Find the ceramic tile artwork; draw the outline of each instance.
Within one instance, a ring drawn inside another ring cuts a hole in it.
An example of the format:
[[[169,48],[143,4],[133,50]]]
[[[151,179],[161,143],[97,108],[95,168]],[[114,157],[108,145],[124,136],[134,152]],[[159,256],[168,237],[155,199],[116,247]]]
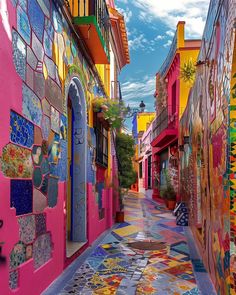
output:
[[[38,236],[33,245],[33,254],[34,264],[34,268],[37,269],[44,264],[51,258],[52,246],[51,236],[50,233],[46,233],[39,236]]]
[[[52,42],[49,36],[45,30],[44,33],[44,39],[43,41],[45,53],[48,57],[52,57]]]
[[[47,70],[48,74],[50,78],[55,80],[56,79],[56,75],[57,69],[56,65],[52,59],[51,59],[47,56],[45,56],[44,60]]]
[[[46,99],[43,99],[42,102],[42,107],[44,115],[48,116],[49,118],[51,115],[51,109],[50,105]]]
[[[49,146],[49,162],[51,163],[58,164],[60,149],[59,143],[55,141]]]
[[[43,99],[45,96],[45,81],[44,77],[42,73],[34,72],[34,91],[37,96],[41,99]]]
[[[60,139],[66,140],[67,138],[67,117],[61,114],[60,117]]]
[[[14,30],[12,30],[12,37],[13,55],[13,59],[16,71],[22,79],[24,81],[25,81],[26,75],[26,45],[25,43],[18,33]]]
[[[49,117],[44,115],[42,121],[42,132],[43,138],[47,140],[50,132],[51,126],[50,118]]]
[[[32,68],[27,64],[26,73],[26,83],[29,88],[33,89],[34,87],[34,72]]]
[[[107,235],[100,244],[96,246],[84,262],[75,272],[73,276],[66,284],[63,282],[61,292],[56,292],[61,295],[72,294],[116,294],[120,295],[133,294],[141,295],[148,294],[159,295],[202,294],[199,289],[196,283],[184,232],[178,236],[178,240],[174,244],[169,237],[179,228],[171,219],[172,214],[167,211],[163,205],[158,205],[145,198],[141,198],[139,194],[130,194],[125,199],[125,216],[129,221],[117,225],[117,228]],[[162,225],[168,225],[165,229],[165,239],[163,244],[161,244],[162,236],[153,237],[157,230]],[[145,245],[146,249],[131,247],[134,242]],[[180,251],[176,255],[172,255],[171,248]],[[154,243],[156,243],[156,250],[151,250]],[[157,214],[161,217],[157,220],[155,218]]]
[[[26,245],[22,242],[18,242],[14,247],[10,254],[10,269],[12,269],[12,270],[16,268],[20,265],[26,261]]]
[[[33,212],[32,211],[33,187],[32,182],[31,180],[17,180],[11,179],[11,207],[14,207],[16,210],[16,215],[21,215],[25,214]]]
[[[50,167],[49,163],[48,158],[44,158],[41,165],[41,172],[44,176],[44,174],[48,174],[50,171]]]
[[[36,230],[35,219],[34,215],[27,215],[25,216],[19,217],[18,220],[19,227],[20,241],[27,245],[28,244],[32,243],[34,241],[36,234]]]
[[[39,99],[30,88],[28,88],[24,83],[23,86],[22,92],[23,96],[23,113],[25,117],[36,124],[36,125],[41,126],[42,116],[42,110],[41,103]]]
[[[59,118],[59,113],[55,108],[51,107],[51,129],[57,133],[59,134],[60,133],[59,124],[60,116]]]
[[[1,164],[1,169],[4,175],[8,177],[15,178],[30,178],[32,177],[33,169],[31,154],[30,150],[17,146],[13,144],[10,143],[4,147],[2,151]]]
[[[36,70],[37,65],[38,61],[37,57],[35,55],[30,46],[27,46],[27,62],[33,70]],[[32,77],[33,79],[33,76]]]
[[[49,18],[50,16],[50,1],[48,0],[37,0],[39,5],[40,5],[41,8],[45,15]]]
[[[26,11],[27,11],[27,0],[18,0],[18,4]]]
[[[18,277],[19,273],[18,270],[13,270],[15,271],[11,271],[9,274],[9,285],[10,289],[15,290],[13,289],[17,289],[18,285]]]
[[[45,196],[47,194],[48,190],[48,181],[49,177],[47,174],[43,176],[43,179],[42,184],[40,188],[40,190]]]
[[[62,93],[60,88],[56,82],[50,78],[46,79],[45,94],[48,100],[51,104],[52,105],[56,107],[58,111],[63,112],[63,104]]]
[[[67,179],[67,141],[63,140],[60,140],[60,157],[58,163],[58,176],[61,182],[62,181],[66,181]]]
[[[43,36],[44,20],[44,16],[43,12],[40,7],[37,1],[35,0],[32,0],[28,1],[28,13],[31,25],[34,32],[40,41],[42,42]]]
[[[40,236],[41,234],[45,234],[46,232],[46,215],[44,214],[37,214],[35,215],[36,231],[36,236]]]
[[[11,141],[15,143],[29,148],[33,145],[34,141],[34,128],[33,124],[24,118],[13,111],[11,111],[10,116],[10,137]]]
[[[28,17],[26,13],[22,8],[23,7],[19,6],[17,8],[17,28],[19,33],[23,38],[25,40],[27,44],[30,44],[31,36],[31,29]]]
[[[33,212],[36,213],[40,213],[44,211],[44,210],[47,206],[47,197],[39,190],[35,188],[34,187],[33,194]]]
[[[38,60],[42,62],[43,61],[44,53],[43,45],[42,44],[34,33],[32,33],[32,49],[34,53]]]
[[[28,260],[32,258],[33,250],[33,245],[31,244],[29,245],[27,245],[26,248],[26,260]]]
[[[42,141],[43,141],[41,128],[39,128],[39,127],[35,125],[34,128],[34,144],[37,145],[41,145]]]
[[[32,154],[33,162],[35,166],[40,166],[42,162],[43,158],[42,147],[37,145],[34,145],[32,150]]]
[[[40,168],[38,167],[36,167],[33,172],[33,181],[34,187],[39,188],[40,188],[41,185],[43,180],[43,176]]]
[[[48,206],[52,208],[56,206],[57,205],[58,191],[58,178],[50,176],[49,178],[48,185]]]
[[[46,18],[45,21],[45,29],[49,36],[52,41],[54,40],[54,31],[53,26],[50,20]]]

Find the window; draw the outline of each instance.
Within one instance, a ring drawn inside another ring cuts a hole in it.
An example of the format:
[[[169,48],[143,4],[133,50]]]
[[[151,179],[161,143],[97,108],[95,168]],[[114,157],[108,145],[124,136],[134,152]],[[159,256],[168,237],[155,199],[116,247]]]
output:
[[[95,130],[96,134],[96,162],[101,165],[105,167],[109,166],[108,165],[108,132],[104,127],[101,122],[97,121]]]
[[[143,174],[142,171],[142,162],[140,162],[139,165],[139,178],[140,178],[144,177],[141,175]]]

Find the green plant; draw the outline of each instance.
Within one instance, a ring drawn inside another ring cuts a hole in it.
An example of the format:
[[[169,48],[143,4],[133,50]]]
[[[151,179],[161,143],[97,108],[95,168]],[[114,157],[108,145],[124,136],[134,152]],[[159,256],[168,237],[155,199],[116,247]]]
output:
[[[119,129],[123,127],[124,127],[124,118],[123,114],[125,113],[126,109],[123,103],[124,102],[110,100],[103,98],[97,98],[93,100],[93,108],[94,112],[103,112],[104,116],[104,119],[108,121],[110,125],[111,128],[115,129]]]
[[[195,77],[196,71],[196,67],[193,62],[192,59],[189,59],[188,61],[184,63],[183,67],[181,67],[180,72],[180,77],[183,81],[188,83],[193,84]]]
[[[134,139],[130,136],[126,134],[120,133],[116,135],[116,151],[118,162],[118,174],[120,189],[120,197],[121,195],[120,204],[121,208],[123,205],[123,200],[122,202],[123,197],[127,192],[131,185],[135,182],[137,178],[137,174],[133,168],[132,159],[135,153],[134,145],[135,145]]]
[[[159,114],[162,110],[162,109],[166,107],[167,101],[167,87],[165,82],[163,78],[159,75],[157,75],[157,88],[156,105],[159,112]]]
[[[168,171],[165,171],[165,173],[166,185],[161,188],[160,193],[160,194],[163,198],[164,199],[168,201],[175,201],[176,199],[176,193],[173,186],[171,182],[171,179],[169,175]]]

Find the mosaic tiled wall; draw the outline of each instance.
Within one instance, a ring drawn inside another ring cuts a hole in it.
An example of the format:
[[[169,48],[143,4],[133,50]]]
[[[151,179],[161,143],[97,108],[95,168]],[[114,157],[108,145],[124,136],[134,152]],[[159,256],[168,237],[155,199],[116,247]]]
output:
[[[233,52],[235,44],[235,34],[234,23],[236,15],[235,6],[235,1],[227,0],[222,2],[211,0],[210,11],[207,21],[197,69],[197,77],[191,92],[186,110],[181,121],[179,143],[183,143],[183,136],[190,136],[190,144],[185,144],[180,156],[181,166],[181,186],[180,190],[182,198],[187,201],[190,211],[190,222],[196,239],[204,259],[205,264],[209,271],[216,287],[218,294],[232,294],[235,290],[235,265],[234,261],[235,245],[235,233],[230,224],[230,200],[233,220],[233,216],[235,190],[234,181],[235,175],[234,166],[234,137],[233,132],[235,118],[234,107],[230,98],[230,87]],[[229,118],[231,118],[231,126],[229,126]],[[231,142],[231,151],[228,149]],[[230,110],[227,106],[231,103]]]
[[[54,246],[53,233],[48,229],[47,220],[47,210],[56,208],[58,201],[59,183],[67,181],[67,95],[71,88],[71,82],[74,77],[80,81],[80,89],[84,94],[84,98],[80,95],[75,105],[78,120],[83,120],[83,127],[75,122],[76,128],[74,138],[78,147],[75,151],[75,176],[78,176],[79,189],[77,201],[73,207],[83,213],[78,213],[78,218],[86,222],[86,168],[87,159],[91,166],[88,180],[95,184],[94,155],[94,133],[91,128],[88,139],[92,150],[87,154],[84,148],[87,142],[86,110],[90,103],[87,97],[92,96],[95,88],[103,95],[92,73],[78,49],[76,44],[77,40],[73,36],[67,23],[64,18],[56,1],[46,0],[8,0],[7,4],[15,14],[15,25],[11,27],[13,60],[17,77],[10,77],[14,79],[21,79],[22,90],[18,98],[19,109],[11,109],[9,118],[10,126],[5,126],[9,131],[9,141],[1,150],[1,172],[5,177],[10,179],[10,207],[15,208],[19,229],[19,240],[12,249],[10,256],[10,288],[15,290],[18,286],[18,279],[20,275],[20,271],[26,261],[33,259],[35,271],[52,258]],[[79,223],[75,228],[77,232],[81,232]],[[84,226],[83,240],[86,235]],[[86,99],[87,106],[82,102]]]

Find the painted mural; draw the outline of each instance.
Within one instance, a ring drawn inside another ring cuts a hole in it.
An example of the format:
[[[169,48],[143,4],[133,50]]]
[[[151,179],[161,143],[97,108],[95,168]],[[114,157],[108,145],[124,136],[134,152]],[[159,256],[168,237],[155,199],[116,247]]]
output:
[[[12,247],[8,258],[9,288],[18,291],[20,286],[19,279],[24,279],[28,270],[28,274],[40,269],[53,259],[64,260],[63,253],[57,243],[63,230],[63,207],[65,187],[62,187],[68,178],[67,163],[68,146],[67,139],[68,128],[67,107],[68,94],[76,112],[73,130],[74,140],[73,150],[74,154],[74,176],[79,181],[74,184],[73,188],[76,193],[73,206],[74,210],[74,238],[78,241],[86,241],[86,181],[91,182],[94,186],[96,181],[95,152],[96,143],[94,130],[89,127],[87,132],[87,112],[90,101],[88,97],[94,95],[93,90],[97,89],[102,97],[104,94],[76,45],[76,41],[56,1],[46,0],[13,0],[7,2],[11,29],[10,38],[7,42],[12,41],[12,60],[15,70],[12,75],[12,79],[16,79],[19,91],[15,89],[16,102],[12,103],[8,119],[10,125],[4,127],[9,131],[8,140],[0,142],[1,168],[2,179],[9,180],[10,206],[16,221],[13,233],[19,238]],[[60,230],[51,226],[56,213],[60,223]],[[85,148],[88,139],[89,143],[89,153]],[[33,265],[33,269],[29,269],[29,260]],[[86,171],[87,161],[89,173],[80,173]],[[58,271],[62,271],[62,267],[58,267]],[[48,282],[54,278],[49,276]]]
[[[235,32],[234,25],[236,14],[234,1],[229,0],[221,2],[213,0],[211,2],[202,45],[197,65],[197,77],[190,94],[188,104],[181,121],[179,142],[183,143],[183,136],[190,136],[190,143],[184,145],[184,151],[180,152],[181,167],[180,171],[181,183],[180,192],[183,200],[187,202],[190,210],[190,223],[207,267],[217,290],[218,294],[232,294],[236,293],[235,266],[235,216],[235,138],[234,134],[235,130],[235,96],[230,90],[233,86],[231,72],[235,65]]]

